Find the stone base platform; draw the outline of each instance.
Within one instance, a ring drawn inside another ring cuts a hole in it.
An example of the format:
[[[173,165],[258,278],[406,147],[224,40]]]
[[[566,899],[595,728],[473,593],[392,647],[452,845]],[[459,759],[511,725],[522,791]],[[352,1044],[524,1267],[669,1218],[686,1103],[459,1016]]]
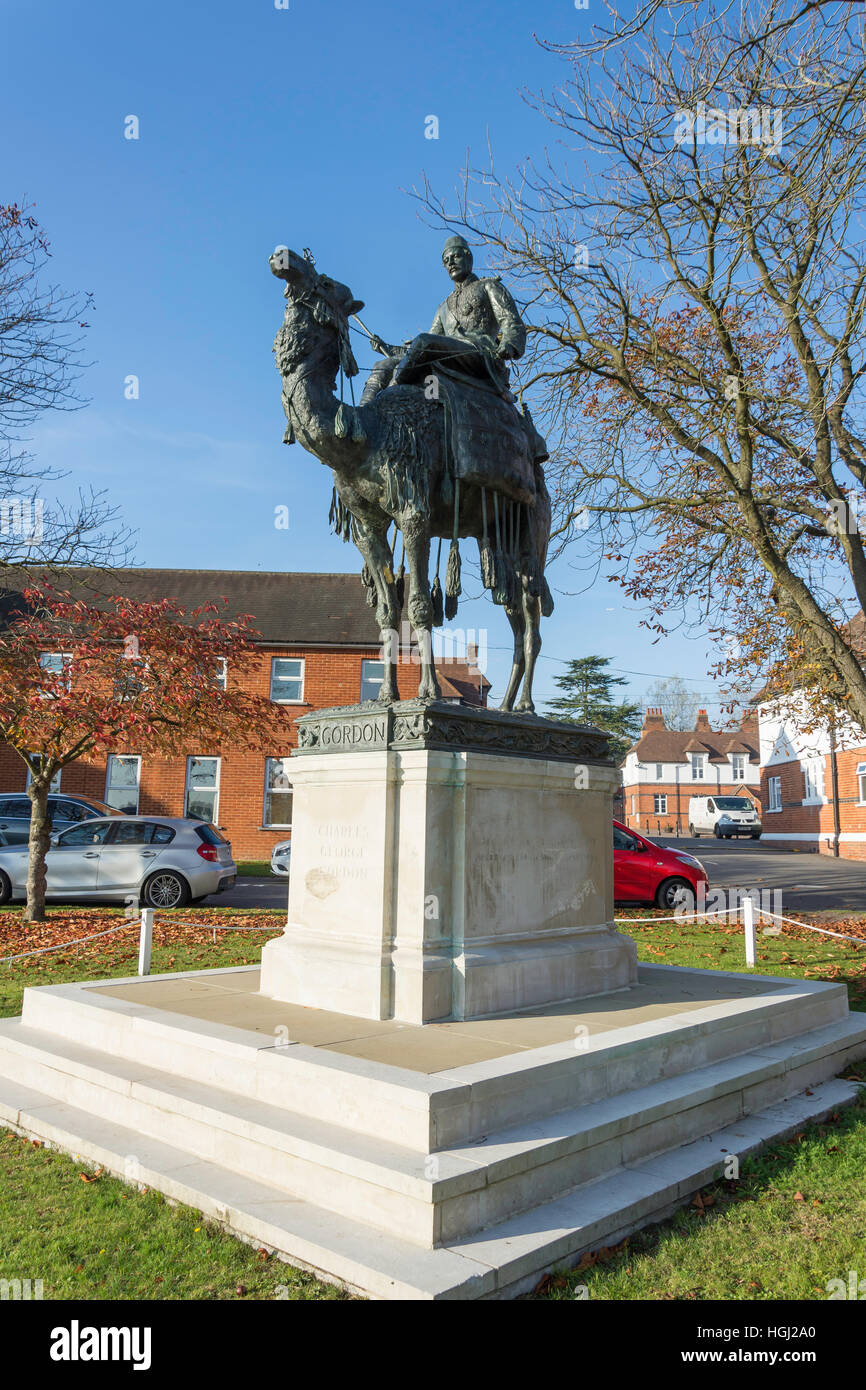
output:
[[[854,1099],[856,1085],[832,1079],[850,1062],[866,1054],[866,1014],[849,1014],[844,986],[643,965],[632,990],[493,1018],[419,1026],[345,1015],[281,1002],[259,994],[259,967],[28,989],[21,1019],[0,1021],[0,1124],[39,1138],[201,1210],[239,1236],[365,1295],[388,1299],[507,1298],[532,1288],[540,1276],[675,1210],[697,1189],[718,1177],[731,1153],[741,1156]]]

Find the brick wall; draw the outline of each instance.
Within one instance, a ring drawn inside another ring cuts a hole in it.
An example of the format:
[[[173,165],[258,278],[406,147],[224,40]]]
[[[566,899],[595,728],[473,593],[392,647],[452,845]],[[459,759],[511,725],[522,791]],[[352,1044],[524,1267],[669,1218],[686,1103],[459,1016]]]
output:
[[[263,829],[266,758],[288,756],[297,743],[296,718],[317,708],[356,703],[360,697],[362,660],[379,658],[378,647],[358,651],[263,646],[257,667],[244,677],[246,685],[257,694],[269,695],[271,662],[274,656],[304,659],[304,704],[285,705],[285,735],[276,746],[254,751],[222,750],[217,821],[231,841],[236,860],[269,860],[273,844],[289,837],[285,829]],[[163,758],[146,755],[142,757],[139,810],[143,814],[184,815],[187,757]],[[80,760],[62,769],[61,790],[88,795],[103,800],[106,792],[106,757]],[[26,768],[18,755],[0,744],[0,792],[22,791],[26,784]],[[398,667],[398,684],[402,699],[417,693],[418,666],[407,664]],[[188,756],[218,754],[203,738],[201,746],[189,747]],[[112,752],[138,754],[138,748],[119,746]]]
[[[769,778],[780,777],[782,809],[777,812],[764,811],[764,833],[786,836],[784,842],[794,848],[816,849],[823,854],[833,854],[834,820],[831,763],[829,755],[824,758],[824,803],[804,805],[805,787],[803,766],[799,759],[762,768],[762,794],[765,807],[769,807]],[[866,835],[866,805],[859,805],[859,790],[856,769],[858,763],[866,762],[866,748],[837,752],[837,766],[840,840],[839,849],[840,857],[866,861],[866,839],[845,839],[846,836]]]
[[[623,788],[624,824],[646,835],[688,834],[689,802],[692,796],[712,796],[719,795],[748,796],[758,804],[757,788],[751,788],[742,781],[717,782],[709,778],[704,782],[688,780],[678,783],[667,781],[654,781],[629,784]],[[667,795],[667,812],[657,812],[654,808],[655,795]]]

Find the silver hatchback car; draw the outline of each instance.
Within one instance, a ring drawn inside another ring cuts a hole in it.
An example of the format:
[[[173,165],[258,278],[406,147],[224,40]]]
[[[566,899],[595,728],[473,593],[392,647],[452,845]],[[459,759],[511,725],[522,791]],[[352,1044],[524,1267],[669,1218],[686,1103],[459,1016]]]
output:
[[[70,829],[52,835],[46,859],[48,898],[58,900],[96,899],[125,901],[132,896],[150,907],[163,909],[181,907],[235,886],[237,871],[230,844],[213,824],[189,819],[125,815],[90,819]],[[28,846],[0,846],[0,905],[26,897]]]

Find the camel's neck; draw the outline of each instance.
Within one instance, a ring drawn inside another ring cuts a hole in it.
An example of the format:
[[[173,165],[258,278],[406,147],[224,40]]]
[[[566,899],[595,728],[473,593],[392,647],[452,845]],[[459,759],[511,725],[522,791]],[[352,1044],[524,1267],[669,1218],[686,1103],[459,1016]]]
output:
[[[340,402],[334,394],[334,363],[317,363],[308,359],[296,369],[284,377],[284,405],[298,442],[330,467],[346,471],[354,471],[361,463],[365,452],[363,444],[336,435],[336,419]]]

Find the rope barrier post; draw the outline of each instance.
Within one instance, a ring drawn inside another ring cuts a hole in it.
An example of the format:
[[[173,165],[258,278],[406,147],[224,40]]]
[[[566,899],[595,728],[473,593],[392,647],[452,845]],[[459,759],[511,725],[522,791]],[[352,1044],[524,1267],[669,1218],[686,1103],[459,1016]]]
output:
[[[143,908],[141,912],[138,969],[139,976],[150,975],[154,908]]]
[[[746,966],[753,968],[756,964],[756,941],[755,908],[754,900],[751,896],[745,895],[742,902],[745,940]]]

